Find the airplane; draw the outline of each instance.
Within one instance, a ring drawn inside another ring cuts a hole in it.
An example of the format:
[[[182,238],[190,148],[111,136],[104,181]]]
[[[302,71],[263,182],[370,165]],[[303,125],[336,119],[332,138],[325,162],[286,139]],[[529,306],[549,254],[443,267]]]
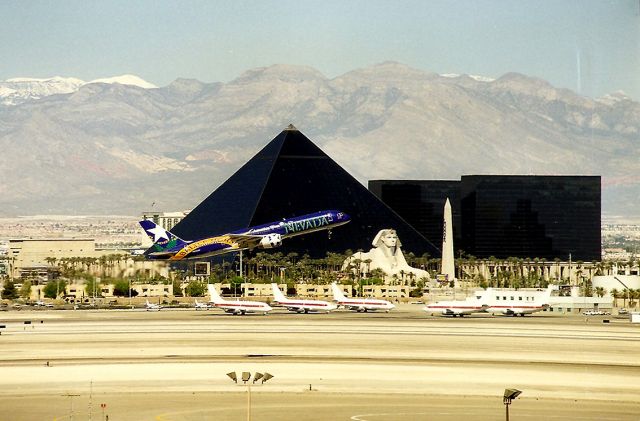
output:
[[[283,294],[276,283],[271,283],[275,302],[285,307],[290,311],[294,311],[298,313],[308,313],[311,311],[324,311],[328,313],[337,308],[337,305],[326,301],[318,300],[296,299],[289,299]]]
[[[146,301],[146,310],[149,311],[158,310],[158,311],[163,308],[161,305],[157,304],[150,303],[147,299]]]
[[[41,300],[39,300],[35,302],[34,306],[39,307],[46,307],[51,308],[55,306],[51,303],[47,303]]]
[[[339,288],[335,282],[331,283],[334,299],[338,305],[342,305],[346,308],[359,312],[363,312],[381,310],[388,312],[396,306],[388,301],[369,298],[348,298],[344,296],[343,291]]]
[[[431,314],[440,313],[444,316],[461,317],[472,314],[472,313],[483,312],[487,309],[488,305],[482,303],[475,298],[474,299],[447,301],[441,301],[425,305],[424,311]]]
[[[205,238],[193,241],[185,241],[174,234],[157,225],[152,220],[143,220],[138,222],[153,242],[153,250],[147,254],[147,258],[161,260],[178,260],[200,258],[247,249],[258,248],[268,249],[278,247],[282,244],[282,240],[286,238],[322,230],[330,230],[335,227],[348,223],[350,219],[349,214],[336,210],[328,210],[260,225],[212,237]]]
[[[221,308],[227,313],[230,313],[234,315],[244,315],[247,313],[262,313],[265,315],[272,310],[272,307],[265,303],[257,301],[244,301],[236,300],[232,301],[223,299],[218,292],[213,284],[208,284],[207,286],[210,297],[210,302],[214,307]]]
[[[486,307],[485,311],[491,313],[498,313],[515,317],[519,315],[523,317],[527,314],[538,312],[547,309],[550,304],[550,299],[551,293],[555,288],[552,284],[548,288],[535,290],[531,289],[497,289],[489,288],[484,291],[479,291],[477,295],[481,301]]]
[[[194,306],[196,310],[201,310],[199,309],[206,310],[212,308],[212,306],[210,304],[206,303],[200,303],[196,298]]]

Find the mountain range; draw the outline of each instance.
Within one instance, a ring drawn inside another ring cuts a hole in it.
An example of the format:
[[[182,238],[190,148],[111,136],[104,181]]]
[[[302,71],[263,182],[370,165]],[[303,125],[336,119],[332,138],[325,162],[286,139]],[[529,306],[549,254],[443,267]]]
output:
[[[194,207],[291,122],[364,185],[370,179],[458,179],[465,174],[525,174],[602,175],[603,184],[603,215],[640,220],[639,200],[640,194],[640,104],[620,92],[595,99],[553,86],[544,80],[511,72],[495,80],[478,76],[430,73],[393,62],[386,62],[328,78],[312,67],[283,65],[251,69],[228,83],[205,83],[191,79],[179,79],[161,88],[132,75],[86,82],[72,78],[32,79],[18,78],[0,82],[0,172],[0,215],[51,214],[138,214],[151,208],[169,211]]]

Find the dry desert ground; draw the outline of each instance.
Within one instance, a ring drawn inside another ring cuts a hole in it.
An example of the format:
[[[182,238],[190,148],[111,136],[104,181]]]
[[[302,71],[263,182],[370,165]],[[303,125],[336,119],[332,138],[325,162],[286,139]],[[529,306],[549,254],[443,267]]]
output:
[[[205,311],[164,309],[160,311],[128,310],[66,310],[12,311],[0,313],[0,389],[0,421],[67,420],[179,421],[247,419],[248,391],[246,385],[235,385],[225,374],[229,372],[270,372],[275,378],[251,386],[251,416],[253,420],[352,420],[356,421],[435,420],[498,420],[506,417],[502,397],[505,387],[524,391],[510,406],[511,420],[640,420],[640,326],[611,316],[608,324],[602,318],[541,313],[522,318],[482,315],[454,319],[427,315],[419,305],[406,304],[389,313],[354,313],[341,310],[328,314],[295,314],[279,308],[269,315],[231,316],[215,310]]]

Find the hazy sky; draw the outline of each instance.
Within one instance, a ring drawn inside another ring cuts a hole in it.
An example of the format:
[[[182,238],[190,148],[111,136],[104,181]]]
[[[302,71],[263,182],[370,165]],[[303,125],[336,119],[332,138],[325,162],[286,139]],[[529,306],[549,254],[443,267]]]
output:
[[[375,0],[173,1],[154,0],[120,1],[43,1],[1,0],[0,5],[0,80],[16,77],[74,76],[85,80],[131,73],[162,87],[178,77],[195,78],[205,82],[230,81],[247,69],[279,63],[309,65],[331,78],[354,69],[389,60],[397,61],[419,69],[440,73],[465,73],[495,77],[513,71],[544,78],[556,86],[566,87],[592,97],[621,89],[640,101],[640,0],[514,0],[386,1]]]

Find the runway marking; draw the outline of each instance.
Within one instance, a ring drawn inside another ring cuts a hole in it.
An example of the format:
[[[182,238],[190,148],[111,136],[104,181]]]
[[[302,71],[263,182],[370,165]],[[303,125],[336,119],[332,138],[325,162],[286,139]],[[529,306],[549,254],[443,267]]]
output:
[[[378,418],[379,417],[400,416],[404,417],[405,416],[411,417],[407,419],[414,419],[413,416],[418,415],[444,415],[467,416],[473,416],[477,415],[477,412],[438,412],[431,411],[427,412],[410,412],[400,413],[396,412],[392,413],[383,413],[365,414],[355,415],[350,418],[353,421],[369,421],[370,417]]]
[[[392,416],[401,416],[430,415],[464,416],[477,416],[477,412],[437,412],[432,411],[428,412],[393,413],[379,413],[355,415],[349,418],[353,421],[370,421],[371,418],[387,417]],[[581,416],[579,420],[586,421],[592,420],[595,421],[618,421],[620,418],[613,418],[597,416],[592,417],[588,416]],[[540,419],[540,414],[527,414],[519,413],[517,418],[531,418],[536,420]],[[566,414],[561,415],[545,415],[545,419],[566,419]],[[160,421],[166,421],[164,420],[157,420]]]

